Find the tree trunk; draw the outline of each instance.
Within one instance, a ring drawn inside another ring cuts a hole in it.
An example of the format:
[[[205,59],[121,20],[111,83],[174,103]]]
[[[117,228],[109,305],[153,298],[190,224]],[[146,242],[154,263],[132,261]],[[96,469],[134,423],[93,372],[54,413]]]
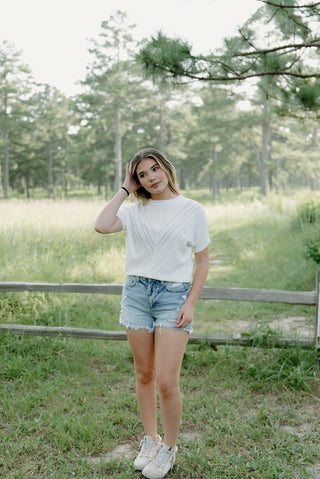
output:
[[[318,135],[318,127],[314,127],[312,134],[312,148],[314,149],[318,148],[317,147],[318,139],[317,141]]]
[[[108,148],[106,145],[105,152],[105,165],[106,169],[105,178],[105,198],[106,202],[108,200],[109,186],[109,171],[108,152]]]
[[[4,139],[5,137],[4,152],[4,196],[5,198],[9,198],[10,194],[9,185],[9,151],[8,138],[8,134],[6,133]]]
[[[52,199],[53,197],[53,164],[52,149],[52,145],[51,141],[49,141],[48,146],[48,190],[49,198]]]
[[[64,168],[63,172],[64,180],[63,182],[64,186],[64,194],[66,198],[68,194],[68,178],[67,180],[68,167],[67,163],[68,159],[68,144],[67,137],[65,137],[64,146],[65,144],[65,151]]]
[[[25,178],[26,186],[26,196],[28,200],[30,197],[30,184],[29,175],[27,174]]]
[[[312,137],[312,149],[315,150],[317,149],[317,145],[318,141],[317,142],[318,133],[318,129],[316,126],[313,130]],[[311,177],[310,180],[311,190],[314,191],[316,190],[316,182],[314,177]]]
[[[262,147],[260,159],[261,188],[261,192],[263,196],[267,195],[268,170],[269,145],[270,137],[270,118],[269,105],[267,95],[264,100],[263,109],[262,132]]]
[[[165,113],[166,107],[166,101],[164,95],[161,95],[160,106],[160,120],[159,141],[159,147],[160,151],[164,153],[165,151],[165,146],[166,142],[165,142],[166,122],[166,117]]]
[[[8,110],[8,96],[9,95],[5,94],[4,103],[4,130],[3,134],[4,140],[4,170],[3,175],[4,173],[3,179],[4,197],[8,199],[10,195],[9,190],[9,181],[10,183],[9,174],[9,148],[8,129],[8,125],[7,121],[8,113],[7,108]]]
[[[217,184],[216,171],[216,167],[218,155],[217,146],[215,142],[213,144],[213,161],[211,170],[210,181],[210,188],[213,194],[213,196],[217,196],[219,194]]]
[[[116,98],[116,128],[115,151],[115,172],[114,191],[118,191],[121,187],[122,181],[122,161],[121,138],[121,115],[120,98],[118,95]]]
[[[179,174],[180,172],[179,176],[180,182],[179,180],[180,185],[179,185],[182,190],[186,189],[185,174],[185,170],[183,165],[181,164],[180,163]]]

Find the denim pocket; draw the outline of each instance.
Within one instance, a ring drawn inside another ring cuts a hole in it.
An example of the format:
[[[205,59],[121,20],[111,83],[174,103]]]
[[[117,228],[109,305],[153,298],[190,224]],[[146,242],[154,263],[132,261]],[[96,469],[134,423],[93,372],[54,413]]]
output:
[[[190,283],[186,282],[173,282],[165,281],[164,284],[167,291],[172,292],[177,292],[181,293],[182,292],[186,292],[190,290]]]
[[[129,275],[126,278],[124,285],[126,287],[133,287],[137,283],[139,278],[137,276]]]

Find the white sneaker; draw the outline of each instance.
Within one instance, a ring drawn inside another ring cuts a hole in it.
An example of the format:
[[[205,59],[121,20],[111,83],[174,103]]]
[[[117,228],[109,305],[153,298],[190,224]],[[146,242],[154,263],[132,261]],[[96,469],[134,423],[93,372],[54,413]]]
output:
[[[149,479],[161,479],[172,469],[174,464],[177,451],[177,447],[171,447],[163,443],[157,456],[143,469],[142,474]]]
[[[140,451],[134,462],[134,466],[135,470],[140,470],[142,471],[145,466],[151,462],[158,453],[160,449],[161,445],[161,438],[158,434],[156,442],[155,440],[154,442],[152,436],[145,435],[143,439],[140,443]]]

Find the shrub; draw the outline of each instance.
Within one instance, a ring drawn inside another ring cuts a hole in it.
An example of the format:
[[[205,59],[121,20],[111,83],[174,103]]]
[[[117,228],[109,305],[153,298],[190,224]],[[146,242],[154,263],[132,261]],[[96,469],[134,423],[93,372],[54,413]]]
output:
[[[306,255],[307,258],[311,259],[317,263],[315,264],[320,264],[320,240],[318,237],[318,240],[314,239],[307,239],[304,243],[304,247]]]
[[[298,206],[297,211],[291,222],[292,227],[298,229],[304,233],[302,241],[306,258],[310,259],[316,262],[316,264],[320,264],[320,200],[314,198],[309,199],[303,202]]]
[[[320,202],[315,199],[316,198],[311,198],[302,203],[298,206],[296,216],[294,217],[292,222],[293,226],[297,226],[303,229],[308,225],[314,225],[320,223]]]

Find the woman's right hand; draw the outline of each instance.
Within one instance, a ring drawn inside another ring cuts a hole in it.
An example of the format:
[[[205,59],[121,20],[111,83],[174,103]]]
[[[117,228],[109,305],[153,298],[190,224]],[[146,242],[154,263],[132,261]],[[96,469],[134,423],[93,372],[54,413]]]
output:
[[[138,188],[141,186],[135,180],[131,172],[131,163],[127,163],[126,168],[126,174],[125,179],[123,185],[129,192],[129,193],[133,193],[138,190]]]
[[[121,188],[114,196],[106,205],[100,213],[97,218],[94,225],[95,230],[100,233],[105,234],[113,233],[117,232],[122,231],[123,227],[122,223],[120,219],[117,215],[118,211],[122,204],[125,200],[127,196],[123,194],[123,190]],[[141,186],[135,180],[131,172],[131,165],[127,163],[126,168],[126,174],[123,186],[129,193],[133,193]]]

